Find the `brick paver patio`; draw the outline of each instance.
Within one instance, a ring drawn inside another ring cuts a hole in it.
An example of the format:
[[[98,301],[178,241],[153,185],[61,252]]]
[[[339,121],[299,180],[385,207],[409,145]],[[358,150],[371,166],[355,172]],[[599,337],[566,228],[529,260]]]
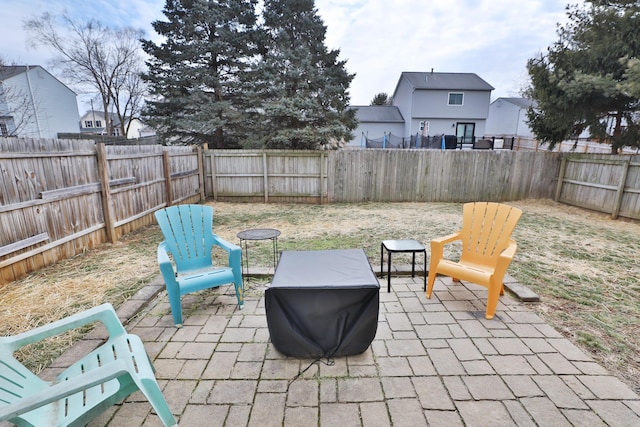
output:
[[[422,290],[422,277],[393,277],[392,293],[386,293],[385,278],[381,278],[379,323],[376,338],[364,354],[327,360],[287,358],[270,345],[264,306],[264,285],[249,286],[244,310],[238,311],[231,287],[222,287],[182,298],[186,320],[182,329],[174,328],[165,291],[154,297],[154,289],[163,289],[159,279],[118,310],[125,319],[137,303],[143,310],[128,322],[127,329],[141,337],[156,367],[156,374],[169,404],[181,426],[497,426],[636,426],[640,425],[640,397],[521,303],[508,295],[501,297],[495,320],[484,320],[486,290],[475,285],[451,284],[450,278],[438,278],[433,299],[427,300]],[[89,426],[157,426],[161,424],[142,395],[137,393],[92,422]],[[100,337],[97,330],[54,364],[51,369],[64,365],[64,360]]]

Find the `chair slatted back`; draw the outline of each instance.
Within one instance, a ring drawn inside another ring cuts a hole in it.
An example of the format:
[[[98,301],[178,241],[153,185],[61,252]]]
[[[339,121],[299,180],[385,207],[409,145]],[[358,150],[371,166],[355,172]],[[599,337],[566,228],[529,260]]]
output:
[[[0,348],[2,348],[2,360],[0,360],[0,409],[10,404],[18,401],[24,397],[41,390],[46,387],[45,382],[40,379],[16,360],[14,358],[10,351],[5,351],[4,347],[4,343],[0,340]]]
[[[513,231],[522,213],[520,209],[500,203],[477,202],[463,204],[462,248],[461,261],[467,263],[483,265],[495,265],[496,260],[500,254],[508,245]]]
[[[211,267],[211,249],[214,243],[212,228],[213,224],[213,208],[209,206],[195,205],[179,205],[156,211],[155,215],[164,236],[167,247],[176,264],[178,272],[203,268]]]

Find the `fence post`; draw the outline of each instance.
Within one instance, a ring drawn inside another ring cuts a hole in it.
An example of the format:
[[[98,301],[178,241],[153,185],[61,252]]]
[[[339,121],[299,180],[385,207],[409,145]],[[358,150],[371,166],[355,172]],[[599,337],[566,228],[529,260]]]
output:
[[[320,200],[320,205],[324,204],[324,181],[325,171],[324,164],[325,164],[324,160],[325,156],[323,151],[321,152],[320,153],[320,179],[319,183],[320,187],[319,186]]]
[[[565,173],[567,158],[567,156],[562,156],[561,161],[560,169],[558,179],[555,195],[554,199],[556,202],[559,201],[560,196],[562,188],[563,181]]]
[[[204,177],[203,149],[201,147],[197,147],[197,156],[198,170],[199,184],[200,202],[205,200]]]
[[[101,190],[101,197],[105,227],[108,242],[113,243],[117,240],[115,231],[113,207],[112,206],[112,197],[110,192],[108,162],[104,143],[96,143],[96,151]]]
[[[264,202],[268,204],[268,167],[267,156],[266,152],[264,153],[263,154],[263,182],[264,198]]]
[[[623,171],[617,191],[613,210],[611,215],[612,219],[617,219],[619,214],[624,193],[624,190],[628,174],[630,163],[631,158],[626,158],[623,163]]]
[[[211,188],[213,195],[214,200],[216,201],[218,200],[217,179],[216,180],[215,150],[207,150],[209,154],[210,161],[211,177]]]
[[[166,205],[171,206],[173,198],[172,192],[171,169],[170,159],[169,152],[165,150],[163,153],[163,168],[165,181],[165,185],[166,191],[165,190],[166,200]]]

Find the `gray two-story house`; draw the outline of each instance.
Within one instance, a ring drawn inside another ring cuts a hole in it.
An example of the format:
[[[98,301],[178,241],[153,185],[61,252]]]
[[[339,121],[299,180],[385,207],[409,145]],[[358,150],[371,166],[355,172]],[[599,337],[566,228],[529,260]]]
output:
[[[359,123],[350,145],[355,146],[361,145],[362,135],[372,139],[382,137],[381,125],[387,127],[386,133],[403,132],[399,136],[409,138],[416,135],[432,136],[439,135],[455,135],[459,143],[472,143],[475,138],[483,136],[489,111],[491,92],[494,88],[474,73],[441,73],[433,72],[402,72],[392,97],[392,105],[384,107],[362,106],[354,106]],[[372,121],[371,117],[401,118],[401,125],[396,121],[385,123]],[[382,109],[388,109],[388,114],[383,114]]]

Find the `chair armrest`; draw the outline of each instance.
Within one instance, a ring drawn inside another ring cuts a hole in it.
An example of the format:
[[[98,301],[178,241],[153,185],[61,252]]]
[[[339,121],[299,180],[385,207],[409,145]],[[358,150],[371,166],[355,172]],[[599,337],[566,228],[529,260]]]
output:
[[[461,230],[456,232],[449,235],[437,238],[432,239],[431,241],[434,242],[434,241],[438,243],[439,244],[446,244],[460,239]]]
[[[514,257],[517,249],[517,243],[512,239],[510,239],[508,247],[503,250],[498,257],[494,274],[498,277],[504,277],[507,269]]]
[[[222,238],[217,235],[213,235],[214,244],[220,247],[226,251],[228,252],[237,251],[241,251],[241,248],[238,246],[229,242]]]
[[[510,239],[509,244],[501,253],[498,258],[505,258],[511,260],[514,258],[517,248],[517,243],[512,239]]]
[[[447,244],[460,239],[461,230],[451,234],[437,238],[432,239],[430,243],[431,249],[431,259],[440,259],[443,257],[444,247]]]
[[[224,249],[228,254],[228,262],[230,267],[236,272],[240,272],[242,251],[240,247],[227,241],[220,237],[214,234],[214,243]]]
[[[120,360],[91,370],[82,375],[69,378],[64,381],[59,382],[38,392],[24,397],[19,400],[1,408],[0,409],[0,420],[8,420],[27,412],[94,386],[101,384],[118,377],[125,373],[129,372],[128,367],[124,361]]]
[[[122,325],[113,307],[109,302],[79,313],[70,316],[13,336],[0,338],[2,344],[11,349],[12,352],[26,345],[40,341],[43,339],[99,321],[104,325],[107,330],[110,337],[122,334],[126,334],[126,330]]]
[[[166,283],[175,283],[176,271],[167,251],[167,245],[165,241],[164,241],[159,244],[157,251],[157,258],[160,269],[163,277]]]

